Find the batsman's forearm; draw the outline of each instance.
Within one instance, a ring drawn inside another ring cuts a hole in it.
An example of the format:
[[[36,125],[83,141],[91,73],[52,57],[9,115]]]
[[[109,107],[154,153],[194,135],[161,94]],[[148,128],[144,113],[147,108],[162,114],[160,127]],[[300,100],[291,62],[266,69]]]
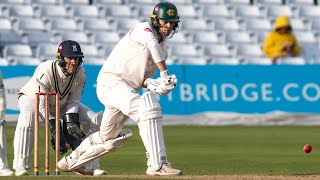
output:
[[[162,61],[161,61],[155,64],[158,66],[158,67],[160,71],[164,71],[167,70],[166,62],[164,60]]]

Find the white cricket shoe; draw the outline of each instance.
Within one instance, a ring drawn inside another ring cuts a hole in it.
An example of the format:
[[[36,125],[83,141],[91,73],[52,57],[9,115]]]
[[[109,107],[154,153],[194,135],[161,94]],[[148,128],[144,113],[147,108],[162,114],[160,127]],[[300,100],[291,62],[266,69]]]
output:
[[[0,176],[12,176],[14,173],[8,168],[4,168],[6,169],[1,169],[0,172]]]
[[[99,169],[95,169],[93,175],[94,176],[103,176],[108,174],[103,170]]]
[[[146,172],[147,175],[156,176],[177,176],[182,174],[181,170],[176,169],[172,168],[171,164],[168,162],[164,162],[162,165],[162,166],[159,170],[155,171],[150,167],[149,166]]]
[[[78,175],[87,176],[100,176],[108,174],[103,170],[99,169],[89,170],[84,166],[81,167],[76,169],[72,171],[74,173]],[[58,163],[58,168],[62,170],[63,171],[68,172],[72,172],[69,169],[69,165],[68,161],[66,157],[63,157]]]
[[[79,168],[72,171],[74,173],[78,175],[85,176],[103,176],[108,174],[103,170],[99,169],[89,170],[87,169],[83,166]]]
[[[66,156],[64,156],[58,163],[58,168],[63,171],[68,172],[70,172],[69,168],[69,164],[68,164]]]
[[[27,170],[25,168],[21,167],[19,168],[17,168],[15,172],[15,176],[27,176],[28,174]]]
[[[91,176],[95,173],[91,170],[87,170],[84,166],[81,167],[76,169],[72,171],[74,173],[78,175],[85,176]]]

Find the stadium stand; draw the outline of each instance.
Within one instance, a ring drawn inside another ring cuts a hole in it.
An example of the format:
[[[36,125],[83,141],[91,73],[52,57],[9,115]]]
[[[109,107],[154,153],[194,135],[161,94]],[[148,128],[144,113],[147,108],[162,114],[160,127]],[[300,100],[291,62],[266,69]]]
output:
[[[263,6],[258,6],[260,5],[255,6],[249,5],[237,5],[239,6],[235,6],[235,15],[236,17],[247,18],[265,18],[266,16],[266,8]]]
[[[60,0],[34,0],[32,1],[34,5],[38,5],[36,4],[41,5],[50,5],[48,4],[53,5],[58,5]]]
[[[257,64],[266,65],[271,63],[261,52],[261,46],[267,33],[271,31],[275,18],[280,15],[289,15],[296,36],[302,49],[301,57],[291,61],[297,64],[311,64],[320,62],[319,42],[320,38],[320,8],[315,0],[172,0],[178,8],[181,21],[178,33],[168,40],[169,51],[174,57],[168,60],[168,64],[192,64],[196,65],[215,64],[227,64],[231,65],[246,64]],[[13,46],[26,49],[22,50],[29,53],[23,55],[31,59],[29,65],[48,59],[53,59],[57,44],[61,41],[67,39],[75,39],[84,46],[88,46],[85,51],[87,62],[94,64],[102,64],[109,55],[112,49],[130,28],[138,22],[147,21],[154,5],[158,1],[152,0],[2,0],[0,7],[0,65],[12,65],[22,63],[19,59],[20,55],[11,54],[9,49]]]
[[[71,7],[70,6],[66,7],[54,4],[41,4],[39,5],[35,5],[39,10],[39,17],[43,19],[48,18],[61,18],[61,17],[65,18],[72,17],[72,16],[69,12],[71,11]]]

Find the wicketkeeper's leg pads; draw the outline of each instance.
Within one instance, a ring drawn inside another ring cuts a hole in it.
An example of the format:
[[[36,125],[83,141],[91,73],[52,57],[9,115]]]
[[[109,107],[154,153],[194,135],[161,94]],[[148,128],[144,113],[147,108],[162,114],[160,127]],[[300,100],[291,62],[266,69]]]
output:
[[[31,156],[31,152],[34,140],[34,135],[33,131],[34,131],[33,127],[34,127],[33,117],[33,113],[29,111],[25,110],[24,110],[20,112],[20,113],[17,124],[14,139],[14,153],[13,168],[16,169],[22,167],[26,169],[29,168],[29,161]]]
[[[97,132],[91,135],[84,140],[76,150],[72,152],[69,156],[66,157],[68,162],[68,171],[72,171],[81,167],[90,161],[91,161],[101,156],[106,153],[113,152],[122,147],[123,143],[130,137],[132,136],[132,131],[128,129],[123,129],[117,138],[108,140],[103,142],[100,136],[99,132]]]
[[[140,120],[138,123],[140,135],[146,149],[148,157],[148,166],[153,168],[155,171],[160,169],[163,163],[163,162],[167,161],[167,158],[162,129],[162,115],[161,108],[159,104],[155,93],[151,92],[145,92],[141,97],[141,112],[142,112]]]

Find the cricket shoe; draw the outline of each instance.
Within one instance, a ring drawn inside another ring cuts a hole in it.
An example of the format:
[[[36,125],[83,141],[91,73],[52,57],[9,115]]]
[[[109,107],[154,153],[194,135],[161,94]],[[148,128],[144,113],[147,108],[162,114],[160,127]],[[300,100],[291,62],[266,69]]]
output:
[[[17,168],[15,172],[15,176],[28,176],[28,173],[26,169],[22,167],[18,168]]]
[[[100,176],[108,174],[103,170],[99,169],[89,170],[84,166],[81,167],[71,171],[69,168],[68,158],[64,157],[58,162],[58,168],[62,170],[63,171],[68,172],[72,172],[78,175],[87,176]]]
[[[108,174],[103,170],[99,169],[95,169],[93,175],[94,176],[103,176]]]
[[[103,176],[108,174],[103,170],[99,169],[89,170],[84,167],[86,166],[83,166],[79,168],[72,171],[74,173],[78,175],[85,176]]]
[[[146,172],[147,175],[156,176],[177,176],[182,174],[181,170],[176,169],[172,168],[171,164],[168,162],[164,162],[162,165],[162,166],[159,170],[155,171],[150,167],[149,166]]]
[[[12,176],[14,173],[8,168],[4,168],[6,169],[1,169],[0,172],[0,176]]]
[[[58,163],[58,168],[63,171],[67,172],[71,172],[69,169],[69,165],[66,157],[64,156]]]

